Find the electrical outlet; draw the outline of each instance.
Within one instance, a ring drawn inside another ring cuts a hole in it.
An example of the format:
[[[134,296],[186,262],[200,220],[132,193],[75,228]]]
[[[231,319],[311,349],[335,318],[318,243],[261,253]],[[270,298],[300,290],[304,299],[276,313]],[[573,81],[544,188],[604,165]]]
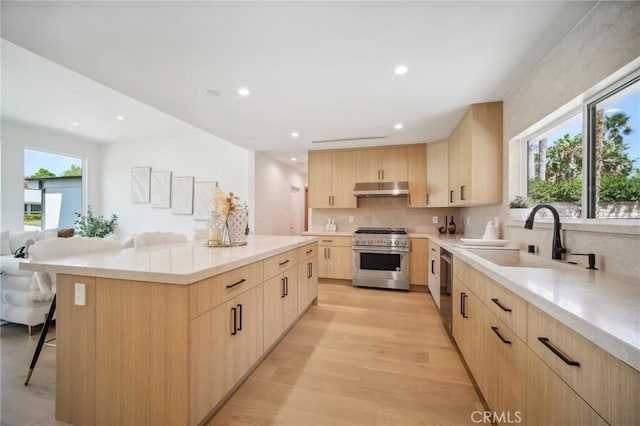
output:
[[[354,223],[354,216],[350,215],[348,219],[349,223]]]
[[[466,226],[470,226],[471,222],[471,218],[469,217],[467,217],[466,220]]]
[[[86,291],[85,284],[81,283],[75,283],[75,305],[84,306],[86,305]]]
[[[433,224],[437,224],[439,221],[439,220],[438,216],[432,216],[432,222]]]

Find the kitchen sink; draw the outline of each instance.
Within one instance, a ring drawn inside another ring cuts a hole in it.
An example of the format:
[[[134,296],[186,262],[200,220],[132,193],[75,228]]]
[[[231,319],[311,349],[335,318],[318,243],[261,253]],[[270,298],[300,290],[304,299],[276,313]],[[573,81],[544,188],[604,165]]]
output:
[[[499,266],[510,267],[539,268],[544,268],[548,269],[556,267],[563,263],[549,259],[537,255],[514,250],[471,249],[466,249],[471,253],[483,258]]]

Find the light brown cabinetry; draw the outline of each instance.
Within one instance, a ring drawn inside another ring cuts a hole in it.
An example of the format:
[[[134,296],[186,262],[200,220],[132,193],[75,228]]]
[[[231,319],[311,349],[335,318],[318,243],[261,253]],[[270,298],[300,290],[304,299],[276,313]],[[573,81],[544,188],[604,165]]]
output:
[[[346,279],[348,280],[352,279],[353,273],[352,237],[336,236],[326,237],[324,236],[319,239],[318,247],[319,251],[318,264],[318,276],[322,278]]]
[[[298,249],[298,257],[299,261],[298,268],[298,314],[302,313],[317,297],[318,285],[318,264],[317,243]]]
[[[411,145],[407,148],[408,156],[408,174],[409,196],[407,202],[408,207],[427,207],[427,146],[424,144]]]
[[[290,265],[288,269],[265,281],[264,286],[264,346],[266,350],[276,341],[296,318],[298,313],[298,305],[297,282],[298,270],[296,265]]]
[[[375,148],[359,150],[356,151],[356,182],[383,182],[408,181],[407,166],[408,151],[406,147],[394,147],[392,148]]]
[[[469,111],[454,130],[450,136],[448,143],[448,164],[449,206],[457,206],[488,204],[497,204],[501,202],[502,188],[502,102],[497,102],[472,105]]]
[[[314,208],[357,208],[357,200],[353,193],[356,180],[356,158],[355,151],[344,150],[340,151],[309,152],[309,166],[308,170],[309,192],[309,207]]]
[[[426,145],[426,207],[444,207],[448,206],[448,158],[449,152],[448,141],[433,142]]]
[[[429,247],[428,286],[429,290],[437,306],[440,307],[440,246],[431,240],[429,242]]]
[[[411,245],[410,250],[410,257],[409,261],[410,265],[410,285],[427,286],[428,282],[428,275],[427,266],[429,253],[428,246],[429,246],[428,239],[417,238],[413,238],[409,241]]]

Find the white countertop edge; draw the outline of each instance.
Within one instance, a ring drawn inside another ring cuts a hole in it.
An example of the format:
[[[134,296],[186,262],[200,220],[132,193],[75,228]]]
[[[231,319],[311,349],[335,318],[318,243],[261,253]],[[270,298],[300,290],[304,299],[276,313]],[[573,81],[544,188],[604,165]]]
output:
[[[486,266],[487,261],[460,247],[453,247],[453,253],[489,277],[501,284],[506,288],[552,317],[609,353],[640,372],[640,347],[619,338],[609,332],[598,327],[584,319],[579,317],[536,293],[516,283],[499,273],[494,266]]]
[[[81,265],[64,265],[65,258],[52,259],[38,263],[23,262],[20,266],[20,270],[25,270],[84,276],[90,276],[99,278],[118,279],[180,285],[188,285],[238,268],[306,245],[317,241],[317,239],[306,235],[307,239],[275,248],[226,263],[207,268],[187,274],[155,272],[147,271],[138,271]],[[207,250],[233,250],[234,247],[223,248],[211,247]],[[196,241],[187,244],[202,245],[205,241]],[[127,251],[136,249],[123,249]]]

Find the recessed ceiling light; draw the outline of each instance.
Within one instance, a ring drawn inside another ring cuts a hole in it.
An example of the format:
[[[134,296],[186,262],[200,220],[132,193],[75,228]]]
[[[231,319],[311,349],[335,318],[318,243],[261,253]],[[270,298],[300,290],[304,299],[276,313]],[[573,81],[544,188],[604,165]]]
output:
[[[394,129],[399,130],[403,128],[403,124],[401,123],[397,123],[394,125]]]
[[[405,65],[399,65],[394,69],[394,73],[397,75],[402,75],[407,73],[408,69]]]
[[[125,118],[123,116],[119,115],[115,117],[117,118],[116,119],[120,121],[124,121]]]
[[[300,135],[296,132],[292,132],[291,135],[292,138],[298,138],[299,136]]]
[[[74,126],[78,126],[81,124],[78,122],[73,122],[72,125]]]
[[[293,162],[297,161],[295,157],[292,157],[291,160]]]
[[[250,93],[251,92],[247,89],[248,88],[242,87],[238,89],[238,94],[242,96],[248,96]]]

